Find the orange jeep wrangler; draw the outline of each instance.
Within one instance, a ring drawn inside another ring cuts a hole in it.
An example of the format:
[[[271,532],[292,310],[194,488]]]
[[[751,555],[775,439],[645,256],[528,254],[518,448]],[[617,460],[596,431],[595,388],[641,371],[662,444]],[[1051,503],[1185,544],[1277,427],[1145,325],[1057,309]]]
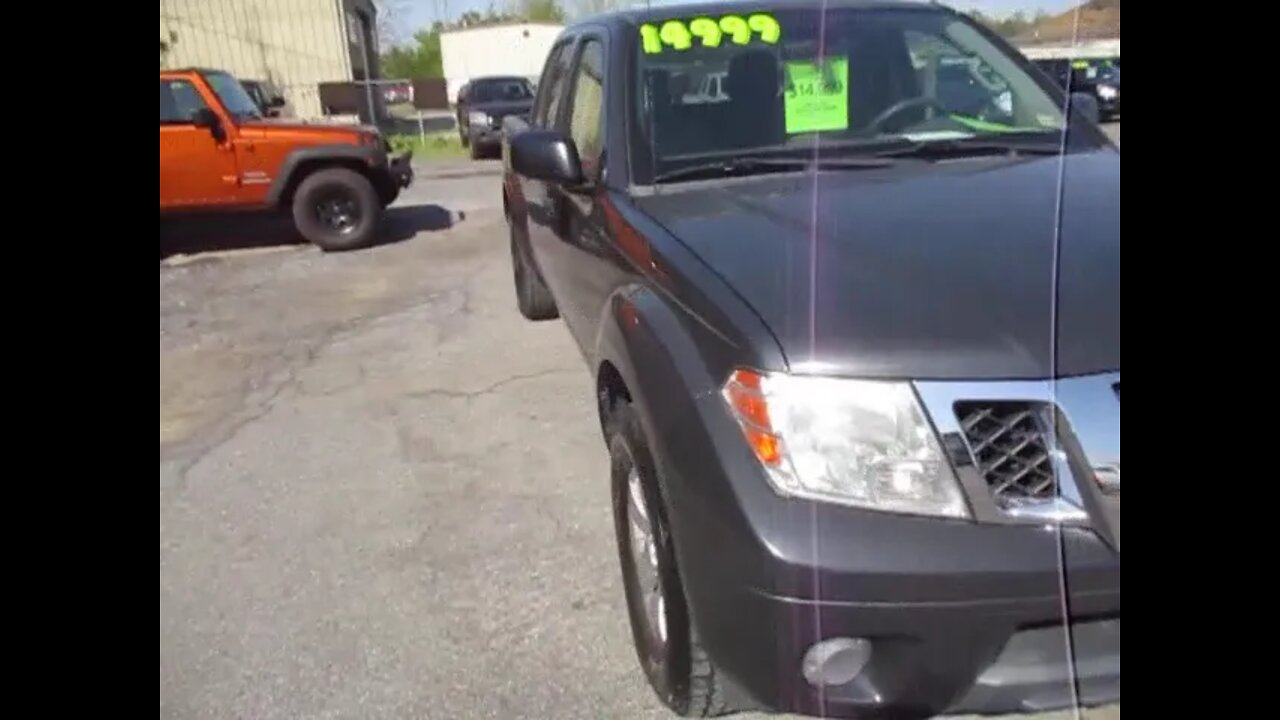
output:
[[[258,106],[233,75],[218,70],[188,69],[160,71],[160,209],[162,217],[170,212],[288,209],[300,235],[326,251],[354,249],[372,242],[384,210],[413,179],[409,152],[393,158],[390,148],[376,128],[291,122],[264,118]]]

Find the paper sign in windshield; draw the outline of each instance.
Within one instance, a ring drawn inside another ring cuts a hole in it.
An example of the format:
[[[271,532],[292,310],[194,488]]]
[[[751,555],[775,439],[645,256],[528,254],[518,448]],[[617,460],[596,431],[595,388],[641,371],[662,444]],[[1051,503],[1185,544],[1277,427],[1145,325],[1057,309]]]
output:
[[[784,101],[786,134],[841,130],[848,129],[848,61],[846,57],[828,57],[820,64],[809,61],[789,61],[785,63],[786,77],[786,87]]]

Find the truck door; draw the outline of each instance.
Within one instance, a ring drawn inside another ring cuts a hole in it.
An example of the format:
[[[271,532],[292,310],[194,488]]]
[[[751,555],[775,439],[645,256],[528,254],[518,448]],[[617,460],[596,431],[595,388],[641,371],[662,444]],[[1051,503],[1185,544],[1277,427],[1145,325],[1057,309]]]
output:
[[[220,141],[212,129],[197,124],[200,113],[213,112],[197,88],[190,80],[182,78],[160,78],[160,205],[162,209],[168,207],[194,207],[234,202],[238,189],[237,164],[234,151],[224,136]],[[223,125],[224,133],[230,129]]]
[[[606,86],[605,39],[603,34],[590,31],[582,37],[571,77],[562,126],[577,148],[584,176],[591,190],[575,192],[558,187],[554,190],[561,196],[562,217],[556,237],[556,260],[563,268],[561,274],[564,291],[556,298],[562,315],[587,355],[591,356],[601,312],[610,290],[617,286],[623,264],[611,245],[602,204],[607,194],[602,167],[605,133]]]
[[[530,258],[559,304],[564,296],[565,290],[560,273],[562,269],[557,261],[563,254],[558,237],[566,217],[564,211],[564,193],[552,183],[517,175],[527,214],[527,236]],[[559,123],[570,78],[569,73],[574,47],[573,42],[565,42],[554,48],[551,52],[531,117],[530,127],[541,129],[561,127]],[[572,327],[572,321],[566,316],[566,321]]]

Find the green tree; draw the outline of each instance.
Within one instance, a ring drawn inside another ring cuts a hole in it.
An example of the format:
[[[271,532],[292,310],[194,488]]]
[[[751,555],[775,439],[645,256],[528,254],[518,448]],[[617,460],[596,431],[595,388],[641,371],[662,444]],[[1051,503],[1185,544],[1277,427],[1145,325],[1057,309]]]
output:
[[[518,0],[516,14],[520,16],[525,20],[531,22],[564,23],[567,19],[567,14],[563,6],[556,0]]]
[[[440,46],[440,22],[428,29],[422,30],[415,34],[412,44],[404,47],[394,47],[382,56],[382,76],[389,78],[427,78],[443,76],[442,61]]]

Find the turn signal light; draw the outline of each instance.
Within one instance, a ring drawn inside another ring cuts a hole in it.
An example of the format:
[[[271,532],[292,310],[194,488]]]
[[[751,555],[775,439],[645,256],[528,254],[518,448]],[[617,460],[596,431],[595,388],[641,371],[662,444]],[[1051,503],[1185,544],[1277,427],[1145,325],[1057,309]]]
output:
[[[762,388],[760,375],[750,370],[740,369],[734,372],[724,387],[722,392],[740,424],[747,440],[759,460],[766,466],[777,467],[783,461],[782,442],[773,429]]]

